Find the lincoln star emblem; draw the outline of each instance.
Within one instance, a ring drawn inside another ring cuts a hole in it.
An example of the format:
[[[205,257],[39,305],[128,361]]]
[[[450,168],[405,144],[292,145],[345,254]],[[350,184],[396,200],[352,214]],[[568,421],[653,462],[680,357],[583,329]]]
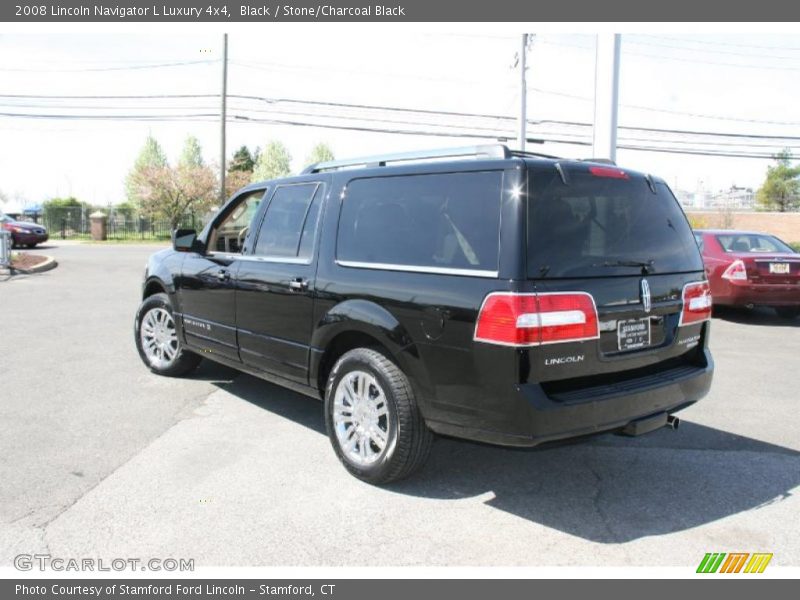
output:
[[[641,299],[645,313],[649,313],[651,310],[651,295],[649,283],[646,279],[641,279]]]

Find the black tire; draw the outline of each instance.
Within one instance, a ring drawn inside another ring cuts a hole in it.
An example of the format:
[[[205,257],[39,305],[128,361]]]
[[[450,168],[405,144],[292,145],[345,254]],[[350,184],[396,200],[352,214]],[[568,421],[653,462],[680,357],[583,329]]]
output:
[[[28,247],[26,248],[32,249],[36,247],[37,243],[30,243],[26,245]]]
[[[790,320],[797,318],[800,314],[800,307],[775,307],[775,311],[779,317]]]
[[[167,364],[157,363],[149,358],[143,347],[141,329],[143,320],[149,312],[158,309],[166,311],[174,322],[173,310],[168,296],[164,293],[157,293],[145,299],[140,306],[136,315],[134,327],[135,342],[140,357],[146,366],[154,373],[165,376],[176,377],[184,376],[194,370],[201,360],[200,356],[184,349],[179,339],[177,341],[177,351],[174,357]]]
[[[434,435],[427,427],[418,407],[413,389],[407,377],[395,363],[378,351],[368,348],[357,348],[346,353],[336,362],[328,378],[325,393],[325,418],[327,432],[335,453],[346,469],[357,478],[372,484],[385,484],[405,478],[417,471],[425,464],[430,453]],[[347,456],[341,444],[334,422],[335,393],[344,377],[357,371],[364,372],[371,375],[379,385],[386,400],[388,431],[385,445],[374,462],[368,465],[358,464]]]

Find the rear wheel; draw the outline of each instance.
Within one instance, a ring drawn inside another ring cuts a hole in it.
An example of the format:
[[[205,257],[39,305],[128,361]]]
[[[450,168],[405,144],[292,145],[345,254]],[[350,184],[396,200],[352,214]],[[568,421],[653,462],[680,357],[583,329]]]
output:
[[[800,315],[800,307],[776,307],[775,310],[778,316],[785,319],[794,319]]]
[[[328,379],[325,396],[325,414],[327,431],[335,453],[347,470],[357,478],[372,484],[383,484],[405,478],[421,468],[429,456],[433,435],[427,427],[418,408],[414,392],[407,377],[394,362],[376,350],[365,348],[359,348],[345,353],[335,364]]]
[[[184,349],[177,335],[172,308],[168,296],[164,293],[159,293],[148,297],[142,303],[137,313],[135,321],[135,337],[137,349],[142,360],[148,368],[156,374],[168,376],[180,376],[185,375],[194,370],[201,360],[199,356]]]
[[[27,243],[27,248],[32,249],[36,247],[37,243],[29,243],[28,245]]]

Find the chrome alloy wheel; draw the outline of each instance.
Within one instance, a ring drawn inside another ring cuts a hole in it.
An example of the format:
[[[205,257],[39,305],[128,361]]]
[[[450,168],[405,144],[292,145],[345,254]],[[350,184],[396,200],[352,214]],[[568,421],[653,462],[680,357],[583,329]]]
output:
[[[154,308],[144,315],[140,328],[141,345],[145,355],[152,366],[161,369],[167,368],[171,365],[178,353],[178,340],[173,319],[169,312],[162,308]]]
[[[340,380],[334,393],[333,423],[338,442],[343,455],[351,462],[360,466],[367,466],[376,462],[385,452],[389,443],[390,421],[385,393],[374,376],[364,371],[355,370],[348,373]]]

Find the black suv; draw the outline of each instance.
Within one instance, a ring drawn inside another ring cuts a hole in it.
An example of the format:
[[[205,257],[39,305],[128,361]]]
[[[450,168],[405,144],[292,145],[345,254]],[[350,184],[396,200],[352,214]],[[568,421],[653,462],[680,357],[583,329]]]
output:
[[[708,346],[711,299],[702,260],[688,223],[671,191],[662,180],[605,163],[562,159],[512,151],[501,145],[320,163],[293,177],[251,185],[237,192],[198,235],[190,230],[175,231],[173,247],[152,256],[146,269],[142,303],[135,320],[135,340],[142,359],[154,373],[175,376],[191,372],[202,356],[323,400],[327,433],[340,460],[356,478],[383,484],[409,475],[425,463],[435,433],[512,446],[533,446],[543,442],[604,431],[635,435],[678,422],[672,414],[703,397],[711,385],[713,365]]]

